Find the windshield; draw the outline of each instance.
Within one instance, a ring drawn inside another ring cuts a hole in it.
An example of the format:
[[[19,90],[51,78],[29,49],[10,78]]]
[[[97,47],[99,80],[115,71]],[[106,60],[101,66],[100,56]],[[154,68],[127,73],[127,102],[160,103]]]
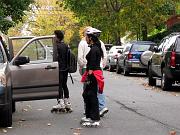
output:
[[[134,44],[131,49],[131,52],[143,52],[149,50],[150,46],[151,45],[144,44],[146,45],[140,44],[142,45],[138,44]]]
[[[180,37],[178,37],[176,43],[176,51],[179,52],[180,52]]]

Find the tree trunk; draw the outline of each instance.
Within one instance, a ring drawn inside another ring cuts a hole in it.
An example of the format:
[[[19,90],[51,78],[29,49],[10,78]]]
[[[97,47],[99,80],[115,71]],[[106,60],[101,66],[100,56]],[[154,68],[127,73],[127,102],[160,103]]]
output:
[[[147,25],[146,24],[142,24],[142,40],[145,41],[147,40]]]

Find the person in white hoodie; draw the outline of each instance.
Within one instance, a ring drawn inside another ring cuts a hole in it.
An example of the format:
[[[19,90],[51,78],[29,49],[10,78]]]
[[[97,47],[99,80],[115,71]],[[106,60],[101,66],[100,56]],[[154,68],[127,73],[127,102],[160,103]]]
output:
[[[90,50],[90,46],[89,48],[88,45],[85,39],[86,35],[86,30],[90,28],[93,28],[91,27],[86,27],[83,32],[84,37],[81,40],[78,46],[78,57],[79,71],[81,75],[86,71],[86,65],[87,63],[86,56]],[[103,117],[105,113],[106,114],[108,111],[108,107],[107,109],[105,101],[105,97],[104,93],[100,94],[100,93],[97,94],[99,103],[99,109],[100,117]],[[102,69],[106,66],[107,55],[105,46],[103,42],[101,41],[100,40],[101,44],[101,47],[103,51],[104,58],[101,60],[101,64],[100,65]],[[96,33],[99,34],[100,36],[100,33]]]

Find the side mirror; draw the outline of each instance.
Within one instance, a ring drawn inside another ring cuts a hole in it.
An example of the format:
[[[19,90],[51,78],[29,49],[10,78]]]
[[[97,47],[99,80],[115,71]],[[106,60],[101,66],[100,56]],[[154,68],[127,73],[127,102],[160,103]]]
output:
[[[118,50],[118,53],[122,54],[122,51],[120,50]]]
[[[20,66],[18,65],[23,65],[30,62],[30,60],[28,56],[20,56],[16,58],[14,62],[15,65]]]

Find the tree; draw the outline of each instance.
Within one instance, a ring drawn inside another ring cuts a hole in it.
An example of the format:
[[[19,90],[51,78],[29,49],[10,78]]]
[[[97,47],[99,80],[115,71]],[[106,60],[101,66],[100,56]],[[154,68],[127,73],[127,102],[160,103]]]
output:
[[[76,15],[76,16],[80,18],[80,22],[84,25],[91,25],[100,29],[103,31],[103,36],[104,40],[107,36],[107,39],[112,41],[118,45],[120,41],[120,37],[124,35],[126,31],[127,32],[131,32],[131,35],[134,36],[136,35],[138,40],[143,39],[141,40],[146,40],[149,32],[158,27],[158,26],[163,24],[165,20],[169,17],[172,12],[174,11],[176,3],[179,1],[177,0],[122,0],[69,0],[64,0],[67,7],[71,9]],[[112,40],[115,39],[114,41]]]
[[[8,29],[13,26],[17,23],[22,20],[23,15],[25,14],[24,11],[29,9],[29,5],[34,2],[32,1],[34,0],[1,0],[0,3],[1,7],[0,5],[0,31],[4,32],[2,33],[7,33]]]
[[[77,36],[76,37],[78,36],[73,33],[76,33],[77,35],[78,23],[78,19],[75,17],[73,12],[64,9],[64,4],[62,1],[52,0],[37,0],[32,7],[32,10],[29,17],[30,19],[26,22],[30,25],[29,26],[28,30],[31,31],[31,34],[36,36],[43,35],[52,35],[54,31],[55,30],[60,29],[58,30],[63,30],[65,33],[65,40],[67,43],[71,43],[71,45],[73,45],[77,47],[77,41],[75,42],[73,38],[73,36]],[[74,42],[70,41],[73,39]],[[77,40],[79,39],[78,37]]]

